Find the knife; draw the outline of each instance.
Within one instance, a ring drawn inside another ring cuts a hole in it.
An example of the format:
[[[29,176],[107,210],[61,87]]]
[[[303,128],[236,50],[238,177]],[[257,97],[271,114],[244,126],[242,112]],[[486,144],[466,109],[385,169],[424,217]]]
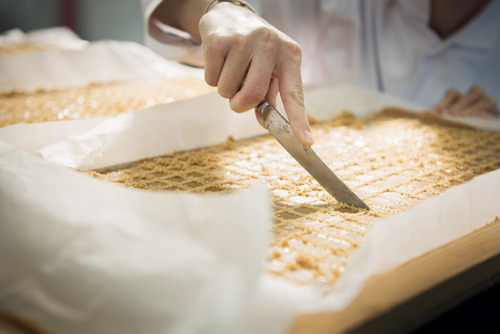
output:
[[[327,192],[339,202],[362,209],[370,210],[368,205],[363,202],[350,188],[343,183],[317,155],[311,148],[300,143],[293,133],[289,122],[267,101],[262,101],[256,108],[257,112],[262,116],[265,126],[268,130],[289,153]]]

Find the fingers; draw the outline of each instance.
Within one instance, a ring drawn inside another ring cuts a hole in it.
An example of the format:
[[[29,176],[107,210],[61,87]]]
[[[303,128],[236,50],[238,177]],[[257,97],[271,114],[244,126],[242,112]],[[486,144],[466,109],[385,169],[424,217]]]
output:
[[[277,78],[276,77],[272,77],[269,86],[267,94],[265,98],[268,102],[269,102],[274,106],[276,106],[277,99],[277,95],[279,91],[279,83]]]
[[[456,116],[469,117],[496,117],[498,114],[498,109],[497,102],[494,98],[487,96],[481,87],[477,86],[472,86],[467,92],[466,94],[462,94],[455,89],[448,90],[438,105],[431,109],[434,112]]]
[[[480,103],[484,98],[485,100],[486,96],[483,90],[478,86],[474,86],[469,89],[469,90],[465,95],[453,104],[453,108],[459,110],[465,110],[469,108],[474,106],[475,104]]]
[[[226,53],[226,47],[220,46],[218,41],[207,40],[202,43],[202,47],[204,55],[205,61],[205,68],[204,72],[205,80],[207,84],[213,87],[217,87],[220,75],[225,61]],[[208,40],[211,37],[207,37]]]
[[[275,66],[276,52],[273,48],[277,42],[275,32],[267,27],[253,30],[251,34],[245,36],[240,34],[232,34],[228,36],[207,35],[203,41],[203,49],[205,57],[205,81],[212,86],[216,86],[220,95],[230,100],[231,108],[237,112],[244,112],[253,108],[266,97]]]
[[[452,88],[447,91],[438,105],[438,108],[443,108],[445,109],[450,107],[456,103],[462,96],[462,94],[457,90],[453,88]]]
[[[313,141],[308,121],[305,112],[301,73],[301,50],[298,44],[259,17],[239,6],[221,6],[216,7],[202,17],[200,21],[200,34],[202,38],[202,45],[205,56],[205,79],[209,85],[216,86],[220,95],[229,99],[231,108],[237,112],[242,112],[252,109],[265,98],[274,105],[279,91],[289,120],[294,133],[300,142],[306,145],[312,145]]]
[[[232,100],[242,88],[244,82],[247,83],[249,69],[251,59],[248,54],[249,52],[248,48],[243,45],[234,45],[228,54],[220,74],[219,80],[217,85],[218,91],[221,96]],[[235,108],[231,104],[232,109],[238,112],[246,111],[250,109],[254,106],[250,106],[245,109],[239,106]],[[267,88],[266,84],[262,89]]]
[[[281,95],[287,116],[291,126],[293,132],[299,141],[303,144],[307,146],[311,146],[314,142],[309,123],[305,112],[305,108],[303,94],[301,87],[296,86],[289,91],[285,92],[281,91]]]
[[[244,76],[249,63],[249,54],[252,48],[248,44],[248,35],[256,25],[260,24],[260,19],[254,14],[243,7],[221,3],[201,17],[199,24],[199,29],[202,42],[202,48],[205,60],[205,79],[208,84],[218,88],[219,93],[223,96],[228,98],[233,96],[237,91],[240,83]]]
[[[477,110],[483,110],[490,113],[496,113],[498,112],[497,103],[495,99],[491,97],[485,96],[485,97],[473,104],[467,107],[469,108],[466,109]]]
[[[253,108],[270,94],[277,94],[277,85],[275,84],[271,85],[274,76],[273,72],[275,68],[275,53],[265,49],[261,46],[253,55],[244,82],[240,90],[235,93],[230,99],[230,105],[233,110],[237,112],[243,112]],[[274,90],[270,93],[270,89]]]
[[[266,128],[264,122],[263,118],[262,117],[258,111],[257,109],[253,110],[255,111],[256,118],[260,125],[264,128]]]
[[[485,96],[485,97],[469,107],[463,110],[462,114],[465,116],[486,118],[491,117],[498,117],[498,109],[496,100],[494,98]]]
[[[289,121],[295,136],[304,145],[311,146],[314,142],[309,123],[305,112],[304,95],[301,76],[301,62],[302,52],[299,46],[294,42],[285,39],[281,46],[284,50],[281,54],[281,61],[277,62],[274,73],[269,65],[272,61],[271,55],[266,52],[266,48],[259,54],[255,56],[247,76],[243,89],[234,96],[232,106],[237,107],[237,98],[244,95],[248,104],[241,103],[240,105],[243,109],[250,104],[254,106],[264,98],[276,107],[276,98],[279,91]],[[259,87],[267,87],[264,91],[258,90]],[[256,66],[260,71],[254,70]],[[271,81],[267,82],[269,77],[271,77]],[[274,51],[271,47],[269,51]]]
[[[314,142],[309,123],[306,114],[305,109],[304,96],[300,73],[292,70],[286,71],[280,79],[279,86],[281,96],[292,130],[299,141],[306,146],[311,146]]]
[[[278,85],[278,81],[277,79],[273,77],[269,86],[268,92],[265,99],[274,106],[276,106],[276,102],[277,94],[279,89]],[[256,117],[260,125],[265,128],[264,122],[262,117],[256,108],[255,111]]]

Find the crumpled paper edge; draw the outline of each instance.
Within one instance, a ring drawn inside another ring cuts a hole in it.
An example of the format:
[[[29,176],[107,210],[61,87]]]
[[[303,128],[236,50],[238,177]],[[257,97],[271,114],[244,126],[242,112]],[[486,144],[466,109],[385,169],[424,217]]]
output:
[[[51,49],[29,52],[23,52],[4,55],[0,58],[0,93],[21,92],[34,92],[38,90],[49,90],[82,87],[92,84],[122,81],[157,80],[168,78],[186,77],[203,78],[203,70],[183,65],[173,61],[166,60],[151,50],[135,42],[104,40],[88,43],[78,49]]]
[[[85,120],[47,122],[32,124],[16,124],[0,129],[0,140],[4,140],[38,155],[49,161],[68,167],[83,170],[96,169],[123,164],[176,151],[189,150],[218,144],[226,141],[231,137],[236,140],[264,134],[266,130],[259,125],[253,113],[237,114],[230,110],[228,102],[216,93],[211,93],[192,99],[173,102],[115,116]]]
[[[53,27],[49,28],[37,29],[25,32],[18,28],[11,29],[2,33],[0,36],[0,47],[8,47],[22,45],[32,45],[63,48],[66,49],[80,49],[86,46],[89,42],[80,38],[80,37],[71,30],[66,27]]]
[[[224,333],[241,310],[253,291],[266,253],[271,217],[270,197],[266,188],[259,186],[230,194],[205,196],[185,193],[160,193],[130,189],[101,181],[47,161],[0,141],[0,219],[0,266],[11,269],[0,274],[0,304],[3,310],[34,320],[42,327],[58,333]]]

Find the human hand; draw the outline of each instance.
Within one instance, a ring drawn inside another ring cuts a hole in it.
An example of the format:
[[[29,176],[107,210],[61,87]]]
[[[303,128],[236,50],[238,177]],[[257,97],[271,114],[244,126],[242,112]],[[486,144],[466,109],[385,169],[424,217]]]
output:
[[[231,109],[237,112],[244,112],[254,108],[260,102],[265,99],[275,106],[278,92],[279,92],[294,134],[302,144],[309,146],[313,144],[313,139],[305,111],[304,98],[301,74],[301,48],[297,43],[280,31],[246,8],[223,2],[212,7],[201,19],[199,23],[199,29],[202,41],[202,47],[205,59],[205,79],[208,84],[217,88],[220,95],[229,99]],[[257,118],[262,125],[262,118],[256,113]]]
[[[480,86],[472,86],[466,94],[462,94],[455,89],[449,89],[438,104],[431,109],[431,111],[441,114],[466,117],[481,117],[486,118],[497,117],[499,112],[496,100],[492,97],[486,95]]]

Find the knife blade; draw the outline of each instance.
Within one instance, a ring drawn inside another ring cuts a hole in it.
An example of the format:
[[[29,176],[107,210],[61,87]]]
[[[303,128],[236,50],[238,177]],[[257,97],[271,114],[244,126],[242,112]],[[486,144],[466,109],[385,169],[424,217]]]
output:
[[[333,172],[318,156],[311,148],[299,142],[293,133],[289,122],[267,101],[263,101],[255,108],[263,118],[265,126],[268,130],[288,152],[327,192],[339,202],[362,209],[371,209],[346,185]]]

